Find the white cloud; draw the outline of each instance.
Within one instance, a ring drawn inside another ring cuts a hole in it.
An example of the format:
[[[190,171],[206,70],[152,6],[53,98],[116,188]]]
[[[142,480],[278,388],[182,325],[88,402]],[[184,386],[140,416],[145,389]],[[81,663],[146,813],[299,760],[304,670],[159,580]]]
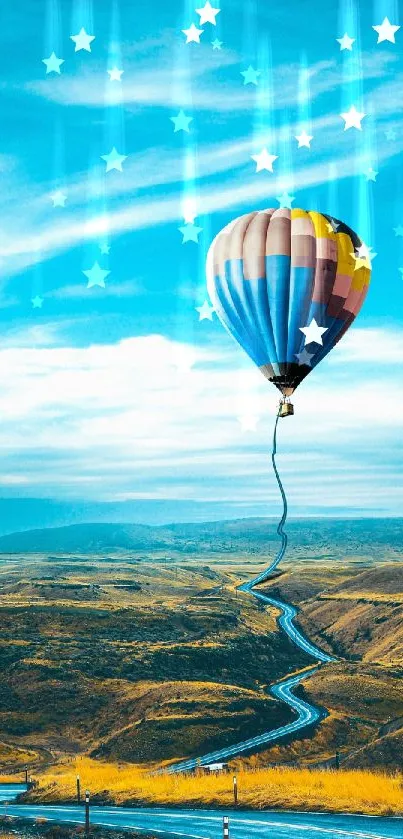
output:
[[[385,329],[375,327],[362,329],[358,327],[350,330],[329,356],[329,364],[339,364],[344,361],[355,363],[359,362],[369,365],[378,364],[403,365],[403,331],[395,328]]]
[[[76,76],[66,74],[61,85],[58,78],[48,78],[29,82],[25,86],[26,91],[65,105],[79,105],[87,107],[102,107],[122,102],[128,110],[161,107],[184,107],[224,114],[235,114],[250,111],[254,104],[255,89],[243,85],[240,73],[243,67],[240,57],[230,48],[212,52],[210,44],[201,44],[198,49],[192,50],[184,43],[179,42],[177,37],[168,32],[158,51],[149,57],[136,55],[135,59],[125,72],[124,82],[118,86],[110,85],[105,79],[104,65],[94,63]],[[319,61],[309,68],[311,100],[336,90],[344,83],[338,59],[334,58]],[[281,95],[273,98],[274,110],[295,105],[298,100],[298,62],[273,67],[271,82],[274,90],[281,90]],[[393,72],[398,57],[382,50],[362,54],[361,68],[357,65],[356,76],[353,71],[349,78],[350,83],[362,76],[367,80],[384,79],[389,71]],[[224,69],[231,70],[231,76],[228,71],[223,79]]]
[[[107,281],[105,288],[95,286],[89,290],[84,279],[82,284],[78,284],[60,287],[50,292],[45,293],[46,298],[65,299],[91,299],[91,297],[112,298],[122,298],[139,296],[144,293],[145,287],[137,280],[130,280],[114,283],[112,276]]]
[[[105,221],[104,215],[95,213],[89,220],[86,198],[86,172],[77,172],[62,185],[67,195],[66,207],[56,213],[50,205],[54,184],[50,182],[42,187],[22,182],[24,174],[13,162],[13,186],[0,197],[0,276],[7,278],[83,242],[96,240]],[[113,207],[107,218],[109,233],[113,235],[182,219],[183,164],[181,157],[171,143],[172,126],[166,116],[166,147],[160,142],[149,149],[129,150],[123,177],[110,177],[105,180],[107,200],[113,199]],[[212,213],[261,201],[271,194],[272,199],[290,186],[289,179],[278,176],[255,175],[250,156],[264,144],[264,137],[252,135],[233,138],[233,142],[197,143],[197,214]],[[311,124],[317,149],[311,159],[301,158],[304,162],[292,175],[292,192],[325,183],[336,174],[340,178],[349,177],[368,167],[368,148],[363,144],[361,161],[357,159],[355,146],[349,132],[343,132],[340,116],[336,110],[316,118]],[[217,54],[208,49],[190,52],[183,44],[185,60],[177,63],[180,79],[190,73],[195,82],[195,96],[205,96],[205,107],[211,109],[212,103],[223,112],[226,107],[233,113],[242,105],[254,114],[254,99],[238,78],[239,64],[237,56],[227,50]],[[403,73],[385,79],[385,72],[395,70],[395,54],[380,50],[363,55],[363,75],[368,79],[382,79],[381,83],[368,94],[368,103],[378,122],[394,112],[397,118],[387,126],[401,128],[400,115],[396,111],[403,85]],[[167,87],[172,86],[172,44],[156,39],[151,56],[146,59],[144,50],[132,47],[135,63],[131,71],[134,85],[146,102],[155,105],[153,96],[160,97],[166,107]],[[86,85],[84,76],[75,80],[67,75],[63,80],[47,78],[40,81],[40,92],[51,99],[53,89],[68,100],[70,85],[77,83],[82,96],[97,96],[97,77],[105,79],[104,67],[100,68]],[[322,93],[337,88],[341,80],[338,62],[333,58],[310,67],[313,100]],[[281,89],[281,105],[286,104],[287,95],[295,99],[297,66],[275,67],[276,89]],[[394,143],[378,136],[377,166],[403,151],[403,136],[400,130]],[[217,81],[217,72],[227,65],[234,68],[234,89],[229,90],[228,85]],[[293,134],[293,122],[274,131],[273,144],[280,149],[285,134]],[[204,74],[210,74],[214,87],[205,84]],[[127,93],[130,99],[130,71]],[[160,84],[154,72],[161,73]]]
[[[67,346],[27,348],[27,343],[15,342],[0,351],[0,445],[5,486],[19,483],[38,492],[101,499],[161,497],[260,504],[267,496],[268,505],[278,505],[278,495],[270,464],[271,438],[278,394],[252,365],[246,369],[241,353],[216,348],[212,342],[206,349],[171,341],[159,335],[127,339],[115,344],[74,348]],[[380,379],[368,380],[370,364],[354,357],[355,345],[371,347],[375,339],[387,348],[391,339],[386,330],[356,329],[344,356],[340,354],[337,363],[324,362],[295,394],[296,417],[282,421],[279,430],[279,463],[292,505],[312,506],[315,512],[340,504],[364,510],[374,507],[395,513],[403,499],[400,448],[403,394],[395,393],[392,411],[386,409],[397,372],[392,365]],[[252,401],[260,417],[256,433],[244,434],[237,419],[240,397],[245,405]],[[178,359],[190,357],[191,367],[184,372],[178,371]]]
[[[250,163],[250,154],[258,144],[251,138],[243,138],[231,144],[218,144],[214,147],[201,149],[199,155],[198,215],[209,214],[242,205],[250,206],[265,199],[268,205],[277,205],[274,198],[268,200],[289,186],[282,176],[267,177],[255,174]],[[46,214],[45,219],[21,217],[20,231],[3,216],[3,234],[0,240],[0,275],[10,276],[83,242],[98,238],[97,217],[87,221],[88,208],[83,204],[80,209],[76,207],[56,217]],[[145,185],[138,168],[147,173],[145,181],[156,186],[178,181],[182,176],[177,154],[172,150],[160,158],[154,150],[129,167],[121,186],[121,200],[108,215],[109,234],[113,235],[181,220],[182,186],[176,191],[169,190],[154,199],[138,194],[133,199],[133,190]],[[364,170],[367,160],[367,152],[363,151],[361,165],[354,146],[351,150],[340,128],[337,156],[333,158],[334,168],[330,168],[329,159],[307,164],[293,174],[293,192],[326,182],[332,177],[335,169],[340,177],[346,178],[356,174],[360,167]],[[393,144],[384,144],[378,153],[378,162],[382,163],[403,149],[403,135]],[[334,126],[337,132],[337,114],[321,118],[322,127]],[[221,174],[221,180],[213,180],[212,175]]]

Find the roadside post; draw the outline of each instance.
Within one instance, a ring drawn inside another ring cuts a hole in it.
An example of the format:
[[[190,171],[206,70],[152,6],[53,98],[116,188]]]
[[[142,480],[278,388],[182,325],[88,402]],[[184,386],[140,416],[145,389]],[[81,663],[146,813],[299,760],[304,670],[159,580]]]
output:
[[[88,835],[90,831],[90,794],[88,790],[85,793],[85,834]]]
[[[77,803],[80,804],[81,802],[81,794],[80,781],[80,777],[78,774],[76,779],[77,789]]]
[[[233,787],[234,803],[235,807],[237,806],[238,802],[238,791],[237,778],[235,775],[233,778]]]
[[[25,773],[25,784],[28,785],[28,770],[26,767],[24,771]]]
[[[335,760],[335,768],[338,769],[340,768],[340,756],[338,751],[336,751]]]
[[[229,833],[229,817],[225,816],[223,818],[223,839],[229,839],[230,834]]]

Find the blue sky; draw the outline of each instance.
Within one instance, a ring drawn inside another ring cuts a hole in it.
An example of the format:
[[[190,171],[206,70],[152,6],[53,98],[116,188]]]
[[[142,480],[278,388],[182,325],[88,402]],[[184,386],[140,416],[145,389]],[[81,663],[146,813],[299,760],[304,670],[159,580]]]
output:
[[[378,42],[373,25],[401,23],[397,0],[275,3],[222,1],[215,25],[201,24],[200,43],[187,42],[182,30],[199,24],[201,4],[88,0],[40,0],[9,5],[2,13],[0,64],[1,137],[0,252],[0,395],[1,497],[98,502],[177,502],[178,518],[189,517],[195,502],[206,517],[278,513],[279,501],[267,458],[278,395],[226,334],[216,318],[200,320],[197,310],[206,299],[204,267],[208,245],[223,225],[246,211],[280,205],[276,197],[287,190],[294,198],[293,207],[322,210],[346,221],[376,253],[369,296],[352,330],[295,393],[296,416],[280,425],[279,460],[293,515],[397,515],[402,508],[403,322],[403,235],[402,171],[403,27],[392,41]],[[277,156],[273,172],[257,172],[252,157],[264,147]],[[341,115],[353,105],[364,114],[361,130],[345,129]],[[71,37],[83,28],[94,37],[90,50],[75,51]],[[201,228],[197,242],[181,242],[185,215]],[[96,263],[106,272],[105,287],[88,286],[86,274]],[[123,156],[122,171],[107,168],[104,159],[114,147]],[[174,131],[173,117],[182,110],[192,119],[188,131]],[[59,73],[47,73],[43,60],[53,54],[64,60]],[[299,148],[295,137],[304,127],[313,138],[310,148]],[[257,85],[244,83],[242,72],[250,66],[260,71]],[[346,33],[355,40],[351,50],[341,50],[337,39]],[[107,70],[123,68],[121,82],[110,80]],[[54,205],[60,192],[64,206]]]

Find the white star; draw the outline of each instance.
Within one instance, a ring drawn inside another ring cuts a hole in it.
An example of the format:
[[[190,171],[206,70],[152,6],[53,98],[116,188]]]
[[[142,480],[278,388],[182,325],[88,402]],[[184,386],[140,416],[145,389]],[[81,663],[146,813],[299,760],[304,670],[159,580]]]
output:
[[[305,335],[305,346],[311,343],[315,343],[319,344],[323,346],[322,335],[329,329],[319,326],[313,317],[309,326],[304,327],[300,327],[300,331]]]
[[[310,353],[305,349],[299,353],[295,355],[298,360],[298,365],[300,366],[305,365],[311,367],[311,360],[314,356],[314,353]]]
[[[312,135],[308,135],[304,128],[300,135],[296,135],[295,138],[298,142],[298,148],[305,147],[309,148],[310,150],[310,142],[312,141],[313,137]]]
[[[214,307],[209,304],[207,300],[206,300],[201,307],[196,307],[196,310],[199,314],[199,321],[206,319],[213,321],[213,312],[215,311]]]
[[[375,182],[376,178],[379,173],[376,171],[371,167],[364,173],[366,175],[367,181],[371,181]]]
[[[76,35],[71,35],[70,37],[75,43],[75,51],[84,50],[91,52],[91,48],[90,44],[95,38],[95,36],[87,34],[84,28],[81,28],[80,32]]]
[[[264,148],[259,154],[251,156],[252,160],[256,161],[256,172],[264,170],[268,171],[273,172],[273,165],[274,161],[278,159],[278,156],[268,154],[267,148]]]
[[[378,255],[373,250],[372,246],[367,246],[364,242],[356,249],[356,253],[352,254],[356,260],[355,270],[357,270],[361,267],[371,267],[371,261]]]
[[[57,190],[51,197],[51,198],[53,202],[53,207],[64,207],[67,197],[61,190]]]
[[[217,8],[212,7],[209,0],[207,0],[203,8],[196,9],[196,13],[200,16],[200,25],[207,23],[211,23],[216,26],[216,16],[221,10]]]
[[[371,27],[378,33],[378,39],[377,43],[385,41],[390,41],[391,43],[395,43],[395,34],[400,28],[400,26],[392,25],[386,16],[383,23],[379,25]]]
[[[357,130],[362,130],[361,121],[366,115],[365,113],[356,111],[355,106],[351,106],[349,111],[339,115],[345,120],[345,125],[344,130],[346,130],[353,127],[359,129]]]
[[[243,431],[255,431],[258,422],[260,418],[255,415],[251,414],[245,414],[237,417]]]
[[[204,29],[199,29],[192,23],[189,29],[183,29],[182,31],[186,36],[186,43],[195,42],[200,44],[200,35],[203,33]]]
[[[123,69],[119,69],[115,67],[107,71],[108,75],[109,73],[110,81],[116,81],[121,82],[121,77],[124,71]]]
[[[350,37],[349,37],[347,33],[345,33],[343,37],[339,39],[336,39],[337,41],[340,45],[340,50],[347,50],[352,51],[352,45],[355,41],[356,40]]]

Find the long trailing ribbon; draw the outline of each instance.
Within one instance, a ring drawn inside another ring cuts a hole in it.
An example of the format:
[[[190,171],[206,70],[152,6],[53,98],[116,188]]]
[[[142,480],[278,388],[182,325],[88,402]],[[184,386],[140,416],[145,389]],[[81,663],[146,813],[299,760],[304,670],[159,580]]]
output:
[[[271,457],[273,468],[280,491],[283,503],[283,513],[277,527],[277,533],[281,538],[281,545],[276,556],[268,567],[256,577],[246,584],[245,589],[250,590],[256,585],[266,580],[271,573],[277,567],[284,557],[287,548],[288,538],[284,528],[288,511],[287,499],[276,464],[277,442],[277,427],[280,414],[278,411],[274,426],[272,450]]]

